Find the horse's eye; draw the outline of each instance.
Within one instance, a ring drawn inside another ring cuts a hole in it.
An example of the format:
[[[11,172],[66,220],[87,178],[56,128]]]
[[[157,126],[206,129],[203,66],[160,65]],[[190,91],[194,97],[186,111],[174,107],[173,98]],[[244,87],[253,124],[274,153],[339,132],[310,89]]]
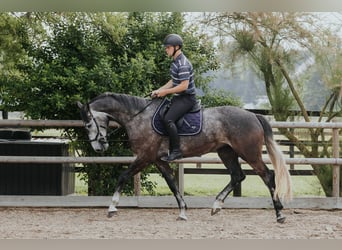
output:
[[[86,124],[85,127],[86,129],[90,129],[92,126],[92,124],[90,123],[88,124]]]

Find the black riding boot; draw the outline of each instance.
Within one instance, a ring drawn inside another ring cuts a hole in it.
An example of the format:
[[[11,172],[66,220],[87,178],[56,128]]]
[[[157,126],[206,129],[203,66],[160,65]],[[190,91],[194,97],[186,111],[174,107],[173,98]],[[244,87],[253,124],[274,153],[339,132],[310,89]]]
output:
[[[182,153],[180,147],[180,142],[178,134],[177,128],[174,122],[170,121],[169,121],[166,127],[169,137],[169,155],[167,156],[162,157],[161,160],[165,161],[170,162],[174,160],[182,158]]]

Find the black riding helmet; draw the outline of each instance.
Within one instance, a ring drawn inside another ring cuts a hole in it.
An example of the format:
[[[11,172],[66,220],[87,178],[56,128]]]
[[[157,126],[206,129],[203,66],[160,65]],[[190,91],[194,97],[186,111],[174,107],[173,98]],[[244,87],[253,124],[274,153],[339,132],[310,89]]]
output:
[[[183,44],[183,41],[181,37],[177,34],[169,34],[169,36],[168,34],[164,40],[164,46],[177,46],[177,45],[181,48]]]
[[[164,40],[164,46],[172,46],[174,47],[174,51],[173,55],[180,49],[181,49],[183,45],[183,41],[181,37],[177,34],[170,34],[166,36]],[[176,49],[176,46],[179,46],[179,49]]]

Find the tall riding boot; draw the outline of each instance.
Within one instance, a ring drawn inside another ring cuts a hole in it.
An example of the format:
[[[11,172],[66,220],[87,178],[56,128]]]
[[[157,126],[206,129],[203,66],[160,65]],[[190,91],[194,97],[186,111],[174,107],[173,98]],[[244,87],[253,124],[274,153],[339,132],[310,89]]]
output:
[[[166,128],[167,131],[169,136],[169,155],[167,156],[162,157],[161,160],[169,162],[174,160],[182,158],[182,153],[180,147],[180,140],[178,134],[177,128],[174,122],[170,121],[168,121]]]

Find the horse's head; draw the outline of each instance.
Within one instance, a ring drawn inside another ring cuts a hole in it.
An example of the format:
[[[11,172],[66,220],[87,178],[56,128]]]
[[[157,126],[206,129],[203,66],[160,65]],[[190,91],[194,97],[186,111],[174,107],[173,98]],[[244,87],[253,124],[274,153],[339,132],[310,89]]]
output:
[[[88,105],[84,105],[79,102],[77,102],[77,104],[80,109],[80,111],[81,117],[85,125],[85,127],[88,133],[88,137],[93,148],[96,152],[103,152],[107,150],[109,146],[107,139],[107,130],[109,123],[109,119],[107,114],[103,112],[99,112],[91,109]]]

